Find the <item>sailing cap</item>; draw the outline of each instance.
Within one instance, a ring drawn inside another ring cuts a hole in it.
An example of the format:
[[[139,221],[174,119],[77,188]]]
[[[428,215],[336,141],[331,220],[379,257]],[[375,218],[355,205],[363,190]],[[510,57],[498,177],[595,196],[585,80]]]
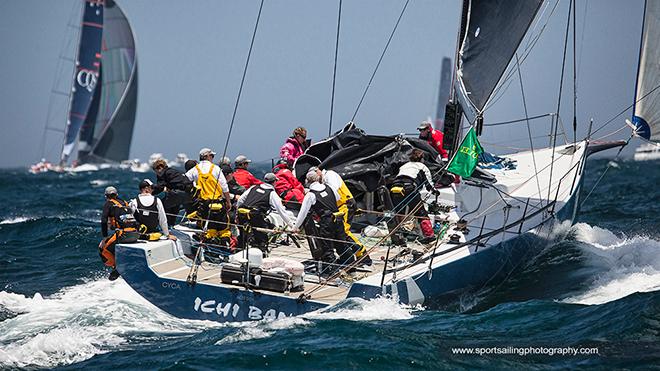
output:
[[[108,195],[113,195],[111,194],[117,195],[118,193],[116,188],[112,186],[109,186],[105,188],[105,192],[103,193],[107,196]]]
[[[216,155],[216,153],[209,148],[202,148],[199,153],[200,158],[207,155]]]
[[[270,172],[265,174],[264,179],[265,182],[270,184],[275,182],[279,179],[278,178],[274,173]]]
[[[245,156],[244,155],[240,155],[236,157],[234,161],[235,164],[249,163],[253,162]]]
[[[417,128],[417,130],[431,129],[432,127],[432,125],[430,121],[422,121],[422,122]]]
[[[139,189],[141,190],[147,187],[151,187],[153,186],[153,182],[149,179],[143,179],[139,184]]]

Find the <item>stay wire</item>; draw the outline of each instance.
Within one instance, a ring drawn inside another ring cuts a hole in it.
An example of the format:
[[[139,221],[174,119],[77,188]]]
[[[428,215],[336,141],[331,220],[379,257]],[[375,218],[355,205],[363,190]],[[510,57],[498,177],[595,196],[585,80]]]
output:
[[[620,147],[616,155],[612,161],[608,162],[608,164],[606,168],[592,187],[587,195],[582,201],[580,205],[580,208],[582,208],[590,196],[599,184],[607,172],[612,166],[613,162],[615,162],[619,157],[623,149],[627,146],[630,141],[634,136],[634,134],[632,134],[628,139],[624,145]]]
[[[538,171],[531,130],[529,119],[526,120],[526,125],[528,133],[529,141],[535,174],[537,186],[539,194],[539,199],[542,199],[539,177],[538,179]],[[523,105],[526,118],[529,117],[527,108],[523,82],[522,77],[518,55],[517,53],[515,54],[518,74],[520,85],[522,100]]]
[[[330,110],[329,125],[328,136],[331,136],[332,132],[332,128],[334,107],[335,92],[336,82],[336,76],[337,66],[338,52],[340,36],[341,15],[342,11],[342,0],[339,0],[338,12],[337,25],[336,38],[334,59],[333,76],[332,86],[331,103]]]
[[[253,48],[256,36],[264,2],[264,0],[261,0],[259,9],[255,24],[248,53],[246,60],[242,77],[233,112],[228,133],[223,151],[223,159],[226,155],[227,151],[233,128],[242,92]]]
[[[410,1],[411,0],[407,0],[403,7],[395,25],[383,50],[377,64],[365,89],[360,100],[352,117],[350,121],[354,122],[357,115],[365,97],[372,83],[376,73],[391,42],[401,20]]]

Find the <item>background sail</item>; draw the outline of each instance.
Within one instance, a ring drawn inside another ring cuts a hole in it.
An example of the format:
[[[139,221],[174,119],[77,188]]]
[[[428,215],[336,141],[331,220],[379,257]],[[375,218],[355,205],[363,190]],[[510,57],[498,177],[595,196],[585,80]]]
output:
[[[73,93],[70,104],[69,114],[65,131],[64,142],[61,157],[62,162],[66,162],[73,150],[80,129],[85,121],[98,80],[99,74],[101,54],[100,55],[103,30],[104,9],[101,1],[85,1],[84,6],[77,62],[73,84]]]
[[[469,121],[473,122],[475,117],[481,112],[513,56],[535,16],[543,0],[464,0],[469,2],[467,17],[463,17],[467,24],[463,26],[466,30],[460,49],[456,88],[459,99]]]
[[[128,159],[135,121],[137,98],[137,64],[134,37],[126,16],[115,2],[111,0],[106,0],[105,19],[105,28],[103,37],[101,90],[98,102],[98,109],[94,122],[89,125],[81,135],[81,142],[89,145],[80,147],[87,150],[79,153],[80,162],[118,162]]]
[[[636,95],[635,101],[636,101],[633,118],[633,123],[636,127],[636,133],[644,139],[660,142],[660,28],[660,1],[647,1],[645,6],[644,25],[642,33],[642,37]]]

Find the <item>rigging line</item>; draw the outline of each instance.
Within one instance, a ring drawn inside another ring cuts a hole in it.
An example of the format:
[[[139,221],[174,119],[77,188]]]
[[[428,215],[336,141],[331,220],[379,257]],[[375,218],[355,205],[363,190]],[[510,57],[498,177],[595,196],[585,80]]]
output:
[[[250,45],[244,68],[242,77],[233,112],[229,130],[227,136],[225,144],[223,151],[222,158],[226,156],[227,151],[233,128],[245,80],[253,48],[254,43],[256,36],[264,2],[264,0],[261,0],[260,5],[255,23]],[[218,182],[219,178],[223,171],[219,171],[217,176],[212,199],[215,199],[216,192],[219,185]]]
[[[621,115],[625,113],[627,111],[632,108],[638,103],[660,88],[660,84],[659,84],[647,93],[640,98],[635,101],[631,104],[615,115],[610,119],[602,125],[592,132],[592,135],[599,131],[609,124]]]
[[[530,147],[533,163],[536,180],[540,201],[542,198],[540,186],[540,182],[538,176],[538,170],[535,155],[534,149],[531,129],[529,119],[526,120],[526,125],[528,133]],[[523,105],[526,119],[528,116],[528,112],[524,90],[524,86],[521,73],[518,55],[519,54],[515,53],[518,75],[519,79],[522,98]]]
[[[627,145],[634,136],[634,134],[632,134],[628,139],[624,145],[620,147],[614,159],[608,163],[607,167],[595,183],[587,195],[582,201],[580,205],[580,208],[582,208],[586,202],[589,197],[598,185],[612,165],[613,161],[616,161],[620,155],[622,151]]]
[[[330,112],[329,125],[328,136],[331,136],[332,132],[332,126],[334,106],[336,80],[336,78],[338,51],[340,36],[341,15],[342,11],[342,0],[339,0],[338,13],[337,24],[336,39],[334,59],[333,76],[332,86],[331,103]]]
[[[577,142],[577,138],[576,134],[577,128],[576,107],[577,97],[576,82],[577,78],[576,71],[576,1],[572,2],[573,23],[572,21],[573,35],[573,96],[573,142]]]
[[[234,124],[244,84],[254,43],[256,36],[261,15],[264,2],[264,0],[261,0],[259,9],[254,28],[250,45],[244,68],[242,77],[233,112],[227,137],[223,152],[223,159],[226,155],[226,154]]]
[[[554,125],[554,136],[553,133],[553,125],[551,125],[550,132],[551,136],[550,141],[550,146],[552,147],[551,162],[549,181],[548,192],[547,200],[551,199],[550,198],[551,186],[554,167],[555,148],[556,146],[557,134],[559,123],[559,116],[561,105],[561,101],[563,86],[566,59],[567,45],[568,41],[569,29],[571,17],[571,7],[574,0],[570,0],[568,12],[568,17],[566,26],[563,55],[562,60],[562,66],[559,86],[557,108],[555,117],[556,121]]]
[[[521,122],[528,121],[555,115],[555,113],[545,113],[547,114],[542,114],[530,117],[526,117],[524,118],[507,121],[498,122],[494,123],[484,124],[484,126],[498,126],[516,123]]]
[[[585,33],[587,16],[587,12],[589,1],[585,0],[584,5],[582,25],[581,38],[580,42],[579,59],[577,70],[578,76],[580,73],[581,67],[583,59],[582,56],[584,44],[584,37]]]
[[[354,122],[357,115],[365,97],[369,89],[377,71],[390,44],[401,20],[410,1],[411,0],[407,0],[403,7],[394,27],[384,48],[378,61],[376,66],[364,91],[360,100],[352,117],[350,121]]]
[[[613,132],[600,137],[592,140],[596,141],[601,140],[607,137],[611,136],[620,132],[625,129],[629,128],[630,127],[624,124],[621,128],[618,129]]]

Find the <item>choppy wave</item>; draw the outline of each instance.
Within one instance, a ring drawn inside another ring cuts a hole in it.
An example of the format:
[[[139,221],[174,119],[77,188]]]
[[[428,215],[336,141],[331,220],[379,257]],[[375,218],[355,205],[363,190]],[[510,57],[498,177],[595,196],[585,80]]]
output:
[[[602,268],[591,283],[587,291],[565,299],[565,302],[587,304],[600,304],[619,299],[635,292],[644,292],[660,290],[660,241],[645,236],[619,237],[609,230],[589,225],[585,223],[579,223],[574,228],[576,240],[581,242],[580,247],[587,258],[590,265]]]
[[[98,354],[120,349],[122,345],[127,343],[133,334],[165,334],[172,336],[195,333],[214,326],[214,323],[181,320],[170,316],[153,306],[136,293],[122,279],[112,282],[102,279],[66,288],[51,296],[44,298],[39,294],[29,297],[4,291],[0,292],[0,306],[19,315],[0,322],[0,366],[11,367],[23,367],[30,366],[51,367],[78,362]]]
[[[19,217],[16,217],[5,219],[1,221],[0,220],[0,224],[15,224],[22,223],[27,221],[34,220],[34,218],[22,216],[17,216]]]

